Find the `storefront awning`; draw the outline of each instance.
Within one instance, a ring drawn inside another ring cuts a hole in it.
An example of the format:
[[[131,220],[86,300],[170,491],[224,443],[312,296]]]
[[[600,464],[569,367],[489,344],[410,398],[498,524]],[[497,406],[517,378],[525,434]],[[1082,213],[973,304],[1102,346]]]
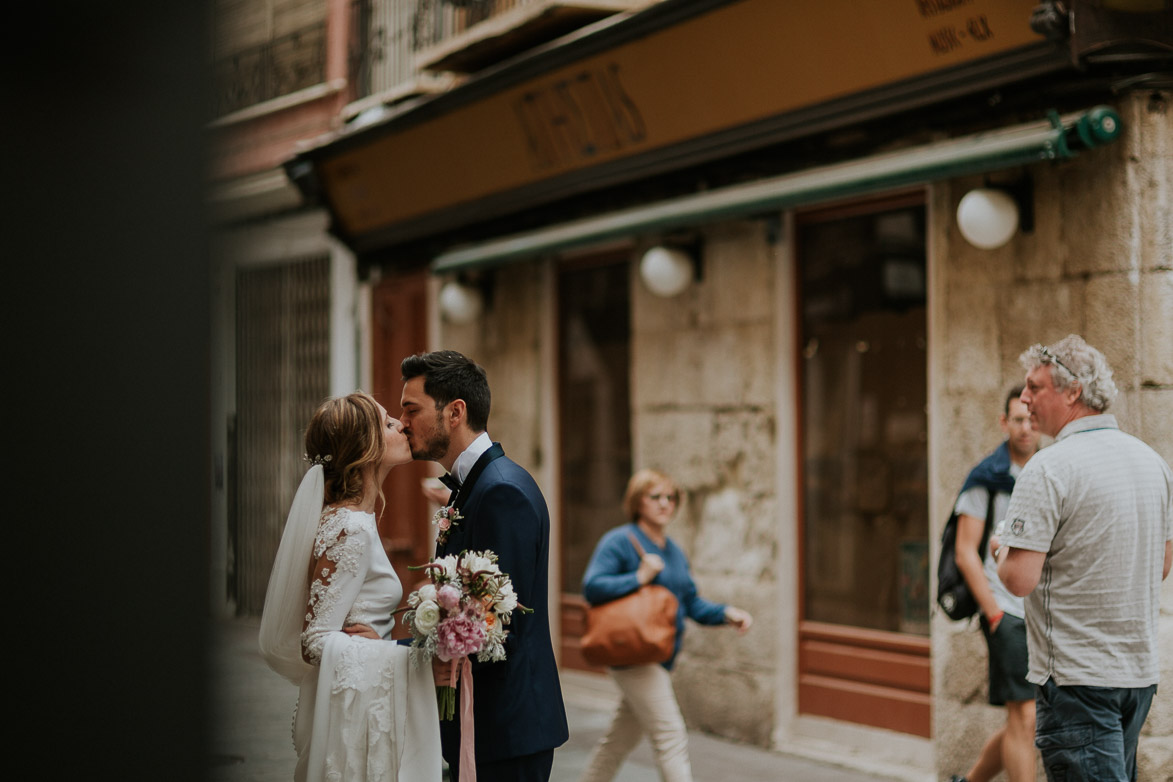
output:
[[[622,237],[668,231],[722,219],[731,219],[768,211],[813,204],[948,178],[1073,157],[1080,150],[1101,146],[1114,140],[1121,132],[1121,119],[1111,107],[1099,106],[1082,111],[987,133],[982,133],[838,164],[830,165],[691,195],[509,236],[446,252],[436,257],[431,268],[438,274],[495,265]]]
[[[1071,70],[1067,50],[1030,29],[1030,5],[1022,0],[974,0],[964,3],[860,3],[855,0],[669,0],[604,22],[474,75],[445,94],[386,108],[381,117],[340,130],[299,153],[286,168],[310,198],[320,199],[331,211],[333,233],[360,256],[453,239],[469,226],[484,226],[555,203],[777,146],[1014,83]]]

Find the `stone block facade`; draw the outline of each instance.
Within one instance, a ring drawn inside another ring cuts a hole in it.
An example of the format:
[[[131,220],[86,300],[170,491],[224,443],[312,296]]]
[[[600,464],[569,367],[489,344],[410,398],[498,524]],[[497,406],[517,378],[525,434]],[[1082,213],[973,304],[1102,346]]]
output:
[[[510,458],[537,476],[543,467],[541,419],[536,413],[542,401],[542,297],[549,294],[544,290],[541,269],[537,264],[517,264],[499,269],[483,317],[468,325],[456,326],[445,323],[441,335],[440,346],[465,353],[483,365],[488,375],[492,396],[489,430],[491,435],[501,442]]]
[[[1036,225],[1032,235],[1019,234],[1007,246],[991,251],[971,247],[959,235],[952,217],[963,194],[982,183],[980,178],[958,179],[933,187],[933,292],[930,298],[930,372],[934,421],[930,424],[935,545],[957,490],[969,468],[1001,439],[995,421],[1005,390],[1023,379],[1017,356],[1033,342],[1051,343],[1075,332],[1105,353],[1121,393],[1111,409],[1124,429],[1151,444],[1167,461],[1173,457],[1173,212],[1173,126],[1169,93],[1141,92],[1125,96],[1118,106],[1125,130],[1117,143],[1062,163],[1032,165]],[[939,769],[955,772],[969,767],[985,737],[1004,720],[1001,710],[985,705],[985,649],[979,632],[937,614],[933,624],[935,730]],[[1173,700],[1157,696],[1140,745],[1141,779],[1159,780],[1173,757]],[[1161,623],[1163,683],[1173,678],[1173,588],[1164,584]]]
[[[793,628],[798,581],[782,552],[792,552],[799,525],[778,487],[780,465],[792,466],[794,409],[778,409],[779,400],[793,396],[790,364],[779,364],[794,346],[778,344],[795,312],[778,293],[791,287],[765,221],[749,220],[703,226],[702,278],[675,298],[658,298],[638,280],[639,244],[632,247],[630,409],[614,413],[630,415],[634,466],[659,468],[677,478],[686,495],[670,533],[687,552],[702,596],[745,607],[755,615],[755,629],[744,638],[724,629],[689,627],[675,677],[680,702],[688,723],[730,738],[767,746],[792,719],[794,674]],[[1121,97],[1124,134],[1116,143],[1066,162],[1037,164],[1026,169],[1034,183],[1035,227],[996,251],[973,248],[960,237],[954,216],[959,198],[984,180],[970,176],[928,187],[930,538],[934,563],[941,527],[967,470],[1002,439],[996,422],[1006,390],[1023,380],[1017,356],[1033,342],[1050,343],[1074,331],[1105,352],[1123,392],[1113,409],[1123,425],[1173,462],[1173,131],[1170,94],[1145,92]],[[550,469],[541,409],[556,402],[546,397],[552,325],[546,320],[554,281],[543,260],[496,268],[492,300],[478,324],[440,329],[438,343],[467,352],[486,365],[494,389],[491,429],[515,459],[536,473]],[[987,736],[1005,719],[1002,711],[986,705],[986,651],[979,632],[935,614],[931,625],[934,733],[938,769],[952,773],[968,768]],[[1163,694],[1155,702],[1141,745],[1142,779],[1152,779],[1173,760],[1173,700]],[[1165,650],[1173,650],[1173,586],[1165,584],[1160,636]],[[1163,681],[1173,682],[1173,652],[1165,651]]]
[[[687,496],[669,532],[687,552],[701,596],[746,608],[758,621],[751,633],[742,638],[726,628],[705,628],[690,624],[675,673],[681,708],[690,724],[739,740],[768,746],[774,723],[774,687],[777,653],[771,626],[779,590],[789,594],[793,580],[775,571],[778,525],[774,494],[777,442],[776,438],[773,261],[761,221],[722,224],[706,231],[703,240],[703,279],[675,298],[659,299],[633,278],[632,418],[635,466],[659,468],[677,479]]]

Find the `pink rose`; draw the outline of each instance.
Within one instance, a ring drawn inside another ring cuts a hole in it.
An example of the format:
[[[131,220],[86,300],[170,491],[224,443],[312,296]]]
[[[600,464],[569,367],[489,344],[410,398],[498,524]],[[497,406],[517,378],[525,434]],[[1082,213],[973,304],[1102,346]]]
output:
[[[451,528],[452,522],[449,518],[445,516],[440,518],[438,522],[438,527],[440,531],[446,531]]]

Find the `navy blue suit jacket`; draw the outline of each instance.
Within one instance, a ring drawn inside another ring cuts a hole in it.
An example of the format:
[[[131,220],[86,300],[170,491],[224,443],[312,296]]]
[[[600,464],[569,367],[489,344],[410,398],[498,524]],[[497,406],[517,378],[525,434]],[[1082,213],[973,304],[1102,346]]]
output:
[[[445,545],[436,547],[439,557],[468,550],[494,550],[501,570],[511,577],[519,601],[534,613],[513,612],[505,645],[506,661],[492,663],[472,662],[474,689],[475,743],[478,765],[557,748],[568,739],[568,726],[550,634],[548,607],[548,574],[550,523],[547,505],[532,475],[508,458],[496,442],[477,461],[453,501],[463,517],[452,527]],[[443,755],[452,763],[460,752],[459,710],[455,720],[440,722]]]

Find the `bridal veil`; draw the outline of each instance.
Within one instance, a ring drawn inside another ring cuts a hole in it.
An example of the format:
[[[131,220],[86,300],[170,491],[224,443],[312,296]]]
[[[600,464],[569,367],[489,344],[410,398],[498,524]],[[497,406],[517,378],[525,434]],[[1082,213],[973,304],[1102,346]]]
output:
[[[313,668],[302,659],[301,636],[307,611],[309,594],[309,573],[313,546],[324,504],[324,479],[322,465],[313,465],[305,474],[293,501],[269,579],[259,635],[260,651],[270,667],[296,685],[300,685],[303,679]]]

